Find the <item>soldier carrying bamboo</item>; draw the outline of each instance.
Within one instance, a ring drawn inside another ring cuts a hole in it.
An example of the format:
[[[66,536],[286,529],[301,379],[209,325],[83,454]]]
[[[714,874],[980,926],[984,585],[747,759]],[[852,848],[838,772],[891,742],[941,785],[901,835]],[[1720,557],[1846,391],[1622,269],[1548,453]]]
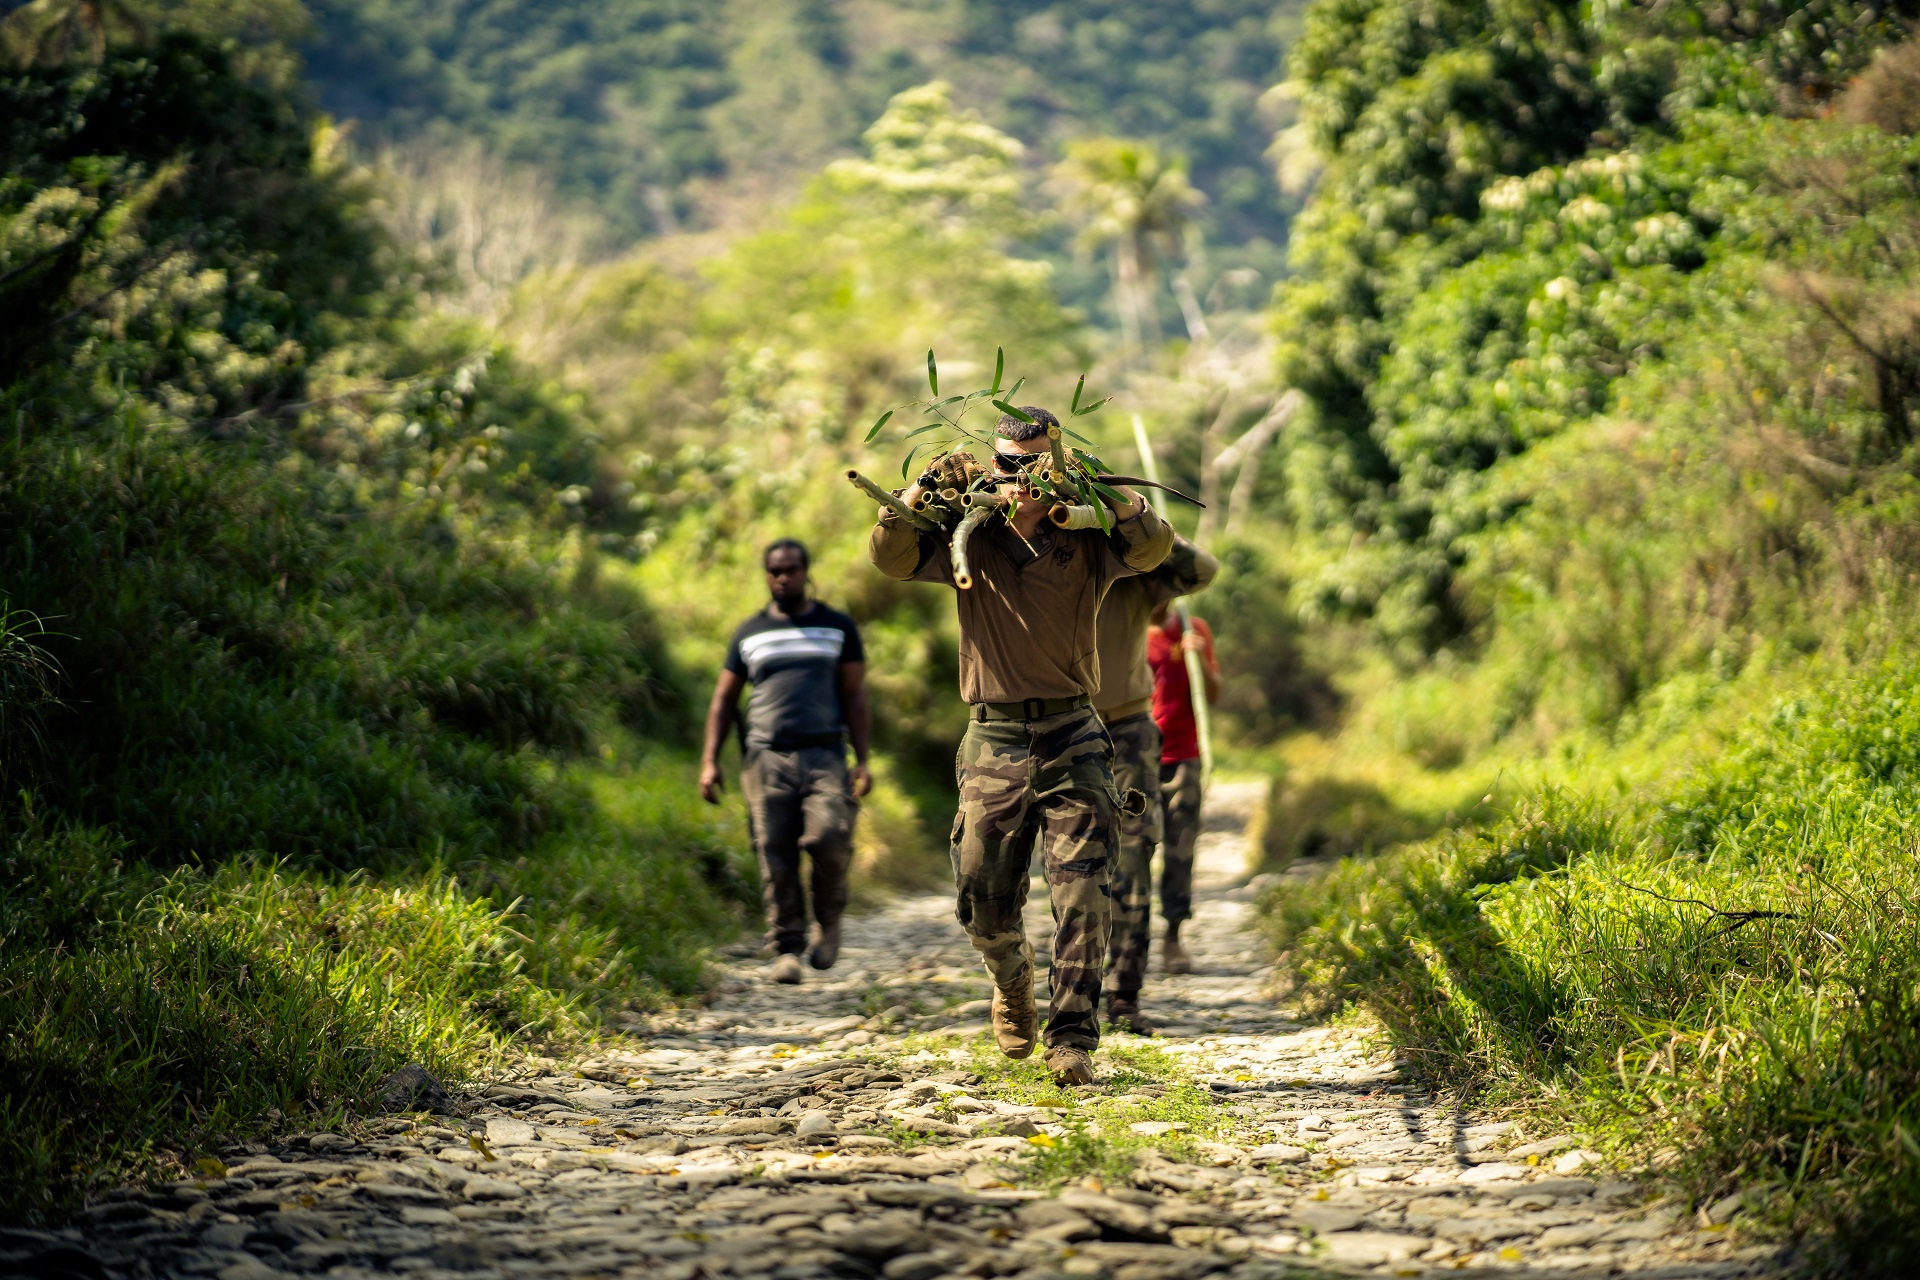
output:
[[[1044,1054],[1048,1069],[1064,1084],[1091,1083],[1101,984],[1111,920],[1108,882],[1123,800],[1114,787],[1112,743],[1091,702],[1100,685],[1095,618],[1114,581],[1158,567],[1172,546],[1171,528],[1118,477],[1108,475],[1091,454],[1065,445],[1067,430],[1050,410],[1010,403],[1020,384],[1000,398],[998,369],[991,401],[1001,411],[985,463],[968,450],[950,448],[901,493],[871,492],[882,508],[868,547],[874,564],[891,578],[942,583],[956,588],[960,627],[960,686],[971,711],[955,769],[960,797],[951,840],[957,916],[995,984],[991,1022],[998,1045],[1009,1057],[1026,1058],[1042,1038],[1034,994],[1034,954],[1023,924],[1030,851],[1039,843],[1055,924]],[[937,396],[937,378],[929,355],[929,380]]]

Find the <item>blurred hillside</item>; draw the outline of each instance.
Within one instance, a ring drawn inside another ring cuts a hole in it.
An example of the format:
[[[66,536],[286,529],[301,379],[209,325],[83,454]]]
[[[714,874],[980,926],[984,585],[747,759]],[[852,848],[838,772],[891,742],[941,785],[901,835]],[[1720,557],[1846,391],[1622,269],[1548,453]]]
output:
[[[1177,6],[1113,0],[1090,4],[1015,4],[997,0],[752,0],[704,4],[678,0],[622,0],[514,5],[468,0],[317,0],[303,53],[321,104],[377,141],[424,138],[483,141],[503,159],[549,173],[563,198],[591,206],[617,239],[755,222],[825,162],[854,152],[861,133],[896,92],[938,78],[954,84],[956,101],[1034,147],[1034,164],[1051,163],[1067,140],[1106,133],[1144,138],[1187,160],[1196,183],[1212,198],[1204,225],[1217,244],[1283,243],[1288,213],[1263,154],[1272,133],[1259,99],[1281,77],[1283,44],[1299,5],[1248,0]]]

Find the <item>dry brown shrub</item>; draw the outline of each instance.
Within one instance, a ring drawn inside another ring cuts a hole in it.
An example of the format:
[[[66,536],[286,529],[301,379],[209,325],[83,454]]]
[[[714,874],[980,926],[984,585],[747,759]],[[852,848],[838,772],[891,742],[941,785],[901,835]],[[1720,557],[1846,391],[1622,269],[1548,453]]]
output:
[[[1909,134],[1920,132],[1920,37],[1881,51],[1872,64],[1848,89],[1839,101],[1838,110],[1842,118],[1861,124],[1872,124],[1891,134]]]

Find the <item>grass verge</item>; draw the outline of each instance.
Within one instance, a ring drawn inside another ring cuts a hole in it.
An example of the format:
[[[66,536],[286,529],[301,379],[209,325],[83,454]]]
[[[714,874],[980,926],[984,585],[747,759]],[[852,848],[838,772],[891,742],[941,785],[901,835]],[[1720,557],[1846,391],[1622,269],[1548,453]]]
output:
[[[1807,1234],[1810,1260],[1836,1274],[1894,1274],[1920,1243],[1920,858],[1920,683],[1905,652],[1813,683],[1733,734],[1731,747],[1689,776],[1604,799],[1545,789],[1501,823],[1369,861],[1348,860],[1304,888],[1268,903],[1272,931],[1314,997],[1327,1006],[1356,1000],[1375,1012],[1430,1076],[1468,1091],[1559,1110],[1624,1165],[1663,1168],[1701,1200],[1740,1191],[1777,1227]]]
[[[5,846],[9,893],[0,900],[0,1122],[0,1209],[17,1218],[55,1210],[92,1189],[160,1169],[184,1167],[235,1137],[287,1126],[329,1127],[363,1104],[379,1076],[410,1060],[453,1082],[480,1077],[512,1055],[591,1041],[608,1019],[695,990],[707,946],[737,926],[726,885],[745,882],[728,833],[690,796],[691,761],[665,752],[598,770],[583,784],[602,799],[599,821],[517,856],[373,877],[246,858],[162,871],[129,858],[120,842],[96,828],[22,829]]]

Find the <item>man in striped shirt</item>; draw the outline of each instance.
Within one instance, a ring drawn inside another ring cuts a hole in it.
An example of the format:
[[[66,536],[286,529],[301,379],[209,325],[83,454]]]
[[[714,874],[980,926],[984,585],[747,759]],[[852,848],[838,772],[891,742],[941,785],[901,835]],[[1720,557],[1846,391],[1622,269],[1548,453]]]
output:
[[[839,951],[857,800],[871,789],[868,756],[870,720],[864,683],[864,651],[852,618],[809,598],[807,548],[790,538],[770,545],[762,557],[772,598],[770,605],[741,624],[735,633],[709,709],[700,782],[702,797],[717,804],[725,782],[719,765],[720,747],[737,721],[739,696],[748,683],[754,687],[744,720],[741,784],[760,866],[770,942],[776,952],[769,975],[777,983],[801,982],[800,954],[806,951],[815,970],[832,968]],[[807,894],[801,879],[802,853],[810,859],[813,926],[809,953]],[[849,738],[857,760],[850,773],[844,755]]]

